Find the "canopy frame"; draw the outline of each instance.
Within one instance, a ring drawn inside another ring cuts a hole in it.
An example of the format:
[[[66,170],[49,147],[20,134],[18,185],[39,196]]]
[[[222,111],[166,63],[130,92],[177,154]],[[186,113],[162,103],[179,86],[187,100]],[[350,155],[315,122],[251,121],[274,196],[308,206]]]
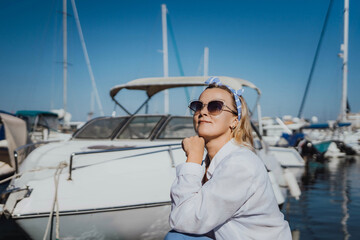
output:
[[[205,76],[195,76],[193,77],[169,77],[147,78],[142,78],[133,80],[125,84],[114,86],[110,91],[110,95],[115,104],[125,111],[128,115],[132,116],[138,113],[149,101],[154,95],[166,89],[184,87],[206,86],[205,81],[209,78]],[[132,114],[121,104],[115,99],[116,95],[123,89],[134,90],[142,90],[146,92],[148,98],[144,101],[136,111]],[[257,97],[256,102],[254,108],[250,112],[251,115],[259,104],[261,92],[254,84],[248,81],[238,78],[229,77],[223,76],[218,76],[218,77],[222,83],[231,87],[234,89],[239,89],[243,87],[248,87],[254,89],[257,93]]]

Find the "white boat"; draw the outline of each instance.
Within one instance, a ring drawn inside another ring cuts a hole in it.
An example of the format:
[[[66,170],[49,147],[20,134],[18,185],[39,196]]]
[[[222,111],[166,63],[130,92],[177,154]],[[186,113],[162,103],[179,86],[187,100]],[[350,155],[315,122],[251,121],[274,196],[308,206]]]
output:
[[[30,138],[33,143],[45,141],[64,141],[70,139],[72,134],[76,129],[67,129],[67,131],[62,131],[60,127],[60,123],[58,113],[48,111],[30,110],[22,110],[16,112],[16,116],[24,120],[26,123]]]
[[[339,152],[341,151],[339,150],[334,142],[331,142],[328,149],[325,154],[325,157],[331,158],[335,158],[344,157],[347,155],[343,152]]]
[[[3,211],[6,216],[12,218],[32,239],[47,239],[50,235],[55,238],[76,239],[94,238],[99,239],[162,239],[169,230],[168,217],[170,210],[170,188],[175,176],[175,167],[186,160],[185,155],[181,147],[181,140],[185,137],[195,135],[193,128],[192,117],[161,115],[135,115],[142,108],[152,96],[162,90],[176,87],[203,86],[207,77],[173,77],[171,78],[152,78],[138,79],[111,89],[110,95],[119,106],[128,112],[122,105],[115,100],[115,95],[122,89],[133,89],[146,91],[148,98],[133,115],[119,117],[101,117],[90,121],[77,132],[70,141],[51,143],[37,148],[25,159],[20,167],[21,176],[12,180],[6,194],[7,198]],[[261,93],[253,83],[237,78],[219,77],[222,83],[229,85],[236,89],[247,86]],[[286,196],[279,187],[278,178],[281,174],[274,174],[269,168],[269,174],[279,204],[283,203]],[[257,147],[258,155],[274,165],[278,164],[273,156],[268,157],[264,147]]]
[[[343,157],[347,155],[354,155],[358,153],[359,139],[358,141],[360,135],[354,132],[350,131],[351,125],[350,123],[340,123],[333,121],[329,121],[328,123],[318,124],[314,124],[304,127],[303,131],[306,135],[307,139],[311,140],[314,145],[320,152],[324,152],[324,157]]]
[[[269,145],[274,146],[282,146],[284,145],[289,146],[293,146],[293,143],[290,143],[283,138],[283,134],[292,135],[296,132],[299,132],[301,128],[308,123],[302,119],[294,118],[289,117],[291,116],[284,116],[282,120],[278,117],[273,118],[269,117],[263,117],[262,120],[263,138]]]
[[[281,206],[280,200],[281,198],[285,199],[287,195],[287,191],[290,191],[290,196],[291,196],[298,200],[300,198],[301,192],[300,188],[298,184],[301,180],[301,178],[305,170],[305,162],[299,153],[294,148],[290,147],[285,148],[281,147],[268,146],[268,143],[260,137],[261,147],[257,147],[257,152],[260,157],[263,161],[269,171],[269,176],[274,174],[275,180],[279,187],[281,194],[276,192],[276,189],[274,189],[275,194],[277,198],[279,205]],[[258,138],[255,145],[259,145]]]
[[[305,137],[300,133],[298,133],[301,128],[307,124],[306,122],[300,119],[289,116],[284,116],[282,120],[278,117],[274,118],[267,117],[263,117],[261,122],[263,131],[262,138],[266,147],[266,156],[273,156],[277,161],[279,166],[272,167],[271,170],[278,173],[280,176],[284,176],[284,180],[279,182],[284,182],[286,187],[290,188],[291,195],[298,199],[302,193],[298,187],[298,182],[301,182],[301,178],[305,170],[305,161],[295,148],[298,139]],[[289,136],[289,139],[284,139],[285,135]],[[281,170],[276,170],[281,168]]]

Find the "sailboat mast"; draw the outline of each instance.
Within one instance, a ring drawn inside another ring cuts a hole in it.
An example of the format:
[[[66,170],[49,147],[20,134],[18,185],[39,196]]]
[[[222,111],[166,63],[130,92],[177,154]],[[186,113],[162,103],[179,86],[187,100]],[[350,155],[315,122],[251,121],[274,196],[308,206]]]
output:
[[[163,4],[161,5],[162,11],[162,29],[163,35],[162,33],[163,41],[163,65],[164,77],[168,77],[168,49],[167,30],[167,18],[166,13],[167,15],[167,9],[165,4]],[[167,114],[169,113],[169,94],[168,90],[165,90],[164,93],[164,113]]]
[[[65,117],[67,110],[67,0],[63,0],[63,106]]]
[[[342,121],[346,121],[347,98],[347,88],[348,68],[348,41],[349,21],[349,0],[345,0],[344,3],[344,42],[341,46],[343,62],[343,76],[342,89],[342,93],[341,110],[339,118]]]

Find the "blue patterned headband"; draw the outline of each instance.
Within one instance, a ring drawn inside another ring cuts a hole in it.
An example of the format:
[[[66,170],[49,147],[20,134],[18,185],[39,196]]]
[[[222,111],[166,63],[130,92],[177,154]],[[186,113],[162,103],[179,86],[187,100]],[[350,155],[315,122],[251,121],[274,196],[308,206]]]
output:
[[[242,88],[238,90],[237,91],[230,87],[230,86],[222,84],[220,81],[220,79],[216,77],[211,77],[205,81],[205,84],[209,84],[207,85],[213,84],[217,86],[225,86],[233,93],[235,102],[237,107],[238,117],[239,122],[241,118],[241,104],[240,97],[244,91]]]

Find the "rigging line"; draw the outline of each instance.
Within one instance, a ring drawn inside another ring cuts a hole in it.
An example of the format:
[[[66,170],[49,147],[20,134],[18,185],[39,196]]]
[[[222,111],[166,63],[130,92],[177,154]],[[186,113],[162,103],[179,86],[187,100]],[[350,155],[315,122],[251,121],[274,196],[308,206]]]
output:
[[[46,58],[44,61],[44,56],[48,51],[44,44],[49,40],[45,39],[48,35],[51,16],[54,5],[52,4],[50,10],[48,7],[45,11],[49,13],[43,17],[47,20],[42,23],[44,23],[43,27],[39,30],[38,34],[33,34],[36,45],[33,46],[37,48],[31,49],[36,51],[36,54],[32,54],[31,63],[31,68],[25,72],[25,76],[26,82],[31,82],[30,87],[29,85],[24,93],[25,98],[35,100],[39,100],[43,98],[43,92],[40,86],[44,84],[41,77],[44,65],[42,64],[47,64]],[[14,107],[15,101],[7,101],[11,103],[12,110]],[[44,66],[47,68],[47,65]]]
[[[298,114],[298,118],[301,118],[302,116],[304,106],[307,95],[312,78],[312,77],[314,70],[318,57],[324,34],[326,29],[329,17],[333,3],[333,0],[330,0],[324,23],[317,46],[315,54],[311,68],[307,83],[303,97],[300,108]]]
[[[84,38],[81,27],[80,22],[78,15],[77,9],[75,4],[75,0],[71,0],[73,10],[80,39],[81,42],[84,55],[87,65],[88,69],[92,84],[93,89],[95,93],[95,95],[100,112],[101,115],[104,116],[103,108],[101,103],[95,80],[94,77],[87,50]]]
[[[168,27],[175,52],[176,58],[180,73],[180,76],[185,76],[184,73],[180,58],[180,56],[177,45],[174,33],[170,19],[170,18],[169,14],[167,18]],[[190,97],[189,92],[187,87],[184,87],[187,101],[188,102],[190,101]]]
[[[177,43],[176,42],[174,33],[171,22],[169,15],[167,18],[168,22],[168,26],[171,38],[172,39],[175,52],[176,58],[178,65],[181,77],[182,76],[184,76],[184,73],[180,58],[179,52],[177,47]]]
[[[201,70],[205,67],[203,66],[204,64],[204,54],[201,55],[203,56],[201,56],[199,64],[195,75],[197,76],[201,76],[202,75]],[[194,99],[195,93],[197,89],[194,87],[190,88],[192,89],[191,92],[190,97],[188,103],[192,100]],[[191,109],[187,108],[186,107],[185,116],[190,116],[190,110]],[[204,86],[203,91],[205,88]]]

